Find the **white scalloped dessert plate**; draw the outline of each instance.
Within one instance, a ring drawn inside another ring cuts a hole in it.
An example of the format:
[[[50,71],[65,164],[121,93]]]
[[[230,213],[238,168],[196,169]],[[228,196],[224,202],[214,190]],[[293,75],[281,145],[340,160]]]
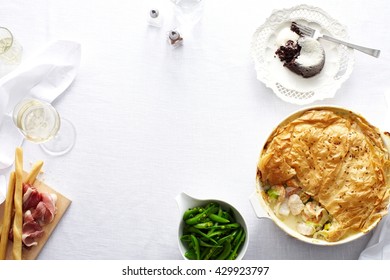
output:
[[[354,60],[353,50],[344,46],[322,40],[320,41],[325,51],[325,65],[321,72],[315,76],[310,78],[304,78],[287,69],[275,54],[275,52],[280,46],[277,42],[278,34],[283,30],[290,27],[293,21],[305,24],[320,31],[323,34],[327,34],[343,40],[348,40],[348,35],[345,27],[319,8],[306,5],[300,5],[289,9],[275,10],[262,26],[257,29],[252,38],[251,53],[254,60],[258,79],[264,83],[267,87],[271,88],[278,97],[285,101],[296,104],[302,105],[311,103],[317,100],[322,100],[326,98],[332,98],[345,80],[349,78],[353,68]]]

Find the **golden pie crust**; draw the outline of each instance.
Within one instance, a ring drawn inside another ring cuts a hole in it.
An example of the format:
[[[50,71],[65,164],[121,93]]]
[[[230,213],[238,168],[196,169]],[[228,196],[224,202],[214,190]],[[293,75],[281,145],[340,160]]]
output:
[[[337,241],[350,234],[358,232],[366,232],[372,229],[387,212],[390,193],[390,166],[389,153],[385,146],[379,130],[367,122],[364,118],[344,109],[332,108],[306,110],[300,115],[284,122],[276,128],[268,139],[263,149],[258,165],[258,171],[262,185],[275,185],[284,184],[291,179],[298,181],[299,186],[323,206],[333,217],[332,225],[324,239],[331,242]]]

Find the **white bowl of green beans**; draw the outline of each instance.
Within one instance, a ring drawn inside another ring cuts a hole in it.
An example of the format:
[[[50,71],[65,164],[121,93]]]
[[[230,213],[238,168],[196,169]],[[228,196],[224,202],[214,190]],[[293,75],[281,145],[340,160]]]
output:
[[[176,198],[180,212],[180,220],[178,234],[180,251],[184,259],[191,260],[239,260],[243,258],[247,249],[249,241],[247,226],[243,217],[237,209],[227,202],[215,199],[200,199],[194,198],[184,193],[180,193]]]

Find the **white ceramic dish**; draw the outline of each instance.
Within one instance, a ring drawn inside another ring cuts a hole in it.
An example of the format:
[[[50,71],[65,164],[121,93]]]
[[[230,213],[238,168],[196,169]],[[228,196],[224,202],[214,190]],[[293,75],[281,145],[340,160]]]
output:
[[[300,5],[289,9],[275,10],[267,20],[255,32],[252,38],[251,50],[251,54],[254,61],[258,79],[264,83],[267,87],[271,88],[278,97],[285,101],[292,103],[301,105],[308,104],[315,101],[333,97],[344,81],[349,78],[353,68],[354,57],[353,50],[341,45],[324,41],[320,41],[325,51],[326,58],[324,67],[320,73],[313,77],[309,78],[304,78],[294,73],[287,69],[275,54],[275,52],[280,45],[277,41],[277,37],[280,31],[290,27],[293,21],[305,24],[313,28],[317,29],[323,34],[327,34],[343,40],[348,40],[346,28],[322,10],[318,8],[305,5]]]
[[[222,208],[227,209],[231,208],[234,213],[236,220],[242,227],[245,231],[246,235],[244,243],[239,250],[236,260],[241,260],[244,256],[247,250],[249,242],[249,236],[248,231],[247,224],[244,218],[236,208],[227,202],[215,199],[198,199],[190,196],[184,193],[180,193],[175,199],[178,205],[180,214],[180,219],[178,231],[178,244],[180,252],[184,259],[188,259],[184,257],[185,252],[189,249],[185,245],[180,239],[182,235],[184,226],[183,215],[185,211],[191,208],[207,204],[211,202],[218,203]]]
[[[264,199],[263,195],[265,195],[259,176],[256,173],[256,188],[254,192],[250,195],[250,201],[257,217],[260,218],[268,218],[274,221],[277,226],[291,236],[304,242],[317,245],[323,245],[327,246],[338,245],[350,242],[359,238],[363,236],[369,232],[376,227],[377,223],[372,225],[367,232],[362,232],[354,234],[335,242],[330,242],[305,236],[299,233],[276,216],[274,212],[269,205]],[[362,116],[345,108],[333,106],[312,106],[300,110],[290,115],[283,120],[277,127],[283,125],[300,116],[304,112],[308,110],[315,109],[328,109],[340,111],[343,111],[347,113],[352,113],[356,115]],[[390,151],[390,134],[387,132],[382,132],[382,137],[384,144],[388,151]],[[273,130],[267,138],[264,144],[268,141],[268,138],[273,134]],[[261,151],[260,154],[261,155],[263,151]]]

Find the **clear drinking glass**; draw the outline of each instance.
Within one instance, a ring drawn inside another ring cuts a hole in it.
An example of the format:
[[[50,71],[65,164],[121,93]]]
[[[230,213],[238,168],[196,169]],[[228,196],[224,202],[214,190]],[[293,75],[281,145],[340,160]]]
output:
[[[16,41],[13,35],[9,29],[5,27],[0,27],[0,78],[13,70],[20,64],[22,55],[22,48],[20,44]]]
[[[49,103],[40,100],[29,98],[24,99],[15,106],[13,113],[13,120],[15,124],[27,140],[39,144],[44,151],[52,155],[61,155],[70,151],[74,145],[76,133],[73,124],[65,119],[61,119],[59,114],[55,108]]]
[[[201,19],[203,11],[203,1],[201,0],[171,0],[171,1],[174,5],[174,11],[176,18],[178,21],[180,25],[187,27],[191,27],[194,25]]]

